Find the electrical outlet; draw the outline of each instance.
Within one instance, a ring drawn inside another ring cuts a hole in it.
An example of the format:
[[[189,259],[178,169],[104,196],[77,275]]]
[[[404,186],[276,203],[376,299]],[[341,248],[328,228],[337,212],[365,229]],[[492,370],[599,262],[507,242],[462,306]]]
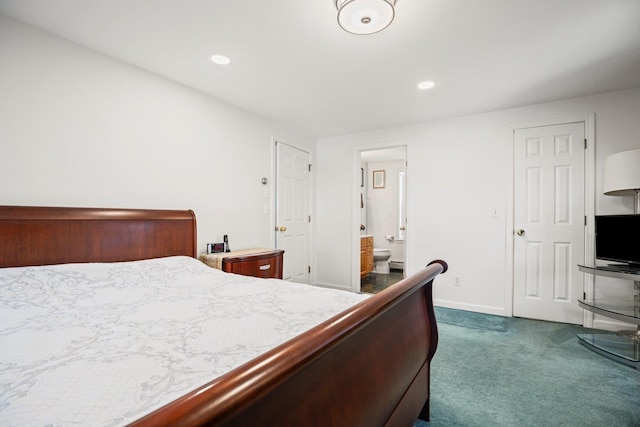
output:
[[[461,286],[461,277],[459,276],[454,276],[454,286]]]

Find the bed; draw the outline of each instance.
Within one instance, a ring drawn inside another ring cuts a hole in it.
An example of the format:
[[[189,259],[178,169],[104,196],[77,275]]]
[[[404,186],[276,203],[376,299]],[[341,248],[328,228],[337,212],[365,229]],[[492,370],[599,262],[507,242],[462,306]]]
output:
[[[87,283],[114,300],[128,299],[137,292],[143,305],[156,288],[138,289],[111,269],[122,266],[134,276],[156,264],[161,270],[150,270],[153,278],[174,276],[173,271],[187,272],[187,277],[221,275],[214,279],[227,283],[224,292],[193,283],[203,294],[190,298],[205,304],[209,294],[239,292],[252,288],[260,297],[267,287],[276,286],[278,298],[304,291],[321,293],[304,297],[307,302],[326,298],[342,301],[347,307],[303,330],[221,374],[214,372],[213,366],[218,362],[214,349],[196,367],[184,366],[183,372],[203,371],[211,363],[211,379],[187,389],[175,388],[175,376],[171,377],[170,393],[140,411],[114,418],[110,425],[154,426],[161,425],[218,425],[233,426],[256,425],[298,426],[303,425],[410,426],[416,418],[429,419],[430,362],[437,348],[437,330],[432,301],[432,283],[436,276],[448,268],[444,261],[434,261],[414,275],[371,297],[270,279],[253,279],[215,271],[197,261],[195,214],[191,211],[0,206],[0,266],[3,273],[33,280],[31,272],[45,270],[50,278],[60,274],[72,279],[76,290],[85,284],[67,269],[77,267],[87,277],[96,274],[106,279],[107,285]],[[112,390],[117,377],[142,375],[135,369],[126,375],[119,371],[110,372],[100,367],[96,379],[86,380],[88,389],[99,398],[108,396],[100,406],[109,409],[109,396],[128,396],[129,390]],[[19,394],[4,381],[0,386],[0,425],[18,424],[7,415],[25,393]],[[97,402],[83,395],[77,402],[66,401],[60,391],[52,388],[48,398],[61,400],[59,407],[77,403],[75,411],[92,413]],[[13,314],[5,299],[0,302],[0,341],[12,324]],[[153,322],[146,323],[154,331],[145,333],[143,338],[160,339],[157,331],[165,331],[163,320],[157,317],[163,310],[155,308]],[[176,308],[186,296],[179,283],[164,287],[164,292],[177,298]],[[18,362],[3,360],[0,353],[0,366],[4,371],[37,370],[32,366],[16,368]],[[87,315],[85,322],[94,322],[97,311],[81,305],[77,315]],[[98,355],[110,363],[117,357],[108,353],[119,345],[107,345]],[[25,387],[38,382],[37,378],[14,378],[10,380]],[[138,381],[147,393],[158,375]],[[22,294],[14,290],[16,305],[23,309]],[[126,328],[110,334],[131,339]],[[126,290],[128,297],[122,298],[108,286]],[[54,425],[63,425],[74,416],[69,413],[69,418],[56,418]],[[72,346],[92,347],[71,339]],[[122,329],[131,322],[113,322]],[[151,350],[152,357],[169,352]],[[208,342],[196,342],[199,348],[209,346]],[[203,322],[194,329],[206,329]],[[103,310],[107,317],[113,311]]]

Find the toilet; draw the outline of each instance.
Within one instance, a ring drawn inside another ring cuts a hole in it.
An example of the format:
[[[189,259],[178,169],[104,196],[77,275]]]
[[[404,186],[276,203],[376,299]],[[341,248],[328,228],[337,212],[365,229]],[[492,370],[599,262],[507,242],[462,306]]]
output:
[[[391,249],[381,249],[373,248],[373,257],[375,266],[373,272],[379,274],[389,274],[390,270],[389,264],[389,260],[391,256]]]

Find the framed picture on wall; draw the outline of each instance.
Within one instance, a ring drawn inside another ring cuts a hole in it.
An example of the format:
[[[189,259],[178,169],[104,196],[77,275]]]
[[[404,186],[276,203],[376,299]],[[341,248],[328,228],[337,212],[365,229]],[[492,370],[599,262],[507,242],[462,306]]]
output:
[[[363,168],[359,168],[361,169],[361,185],[359,186],[364,187],[364,170]]]
[[[377,171],[373,171],[373,188],[376,189],[380,189],[385,188],[385,170],[375,170]]]

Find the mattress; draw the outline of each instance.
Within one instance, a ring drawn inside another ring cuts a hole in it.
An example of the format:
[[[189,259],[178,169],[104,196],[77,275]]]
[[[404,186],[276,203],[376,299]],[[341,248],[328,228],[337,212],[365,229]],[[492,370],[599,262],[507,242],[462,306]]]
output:
[[[221,272],[189,257],[170,257],[121,263],[68,264],[49,266],[0,269],[0,426],[123,425],[135,420],[225,373],[365,299],[366,295],[270,279],[260,279]]]

